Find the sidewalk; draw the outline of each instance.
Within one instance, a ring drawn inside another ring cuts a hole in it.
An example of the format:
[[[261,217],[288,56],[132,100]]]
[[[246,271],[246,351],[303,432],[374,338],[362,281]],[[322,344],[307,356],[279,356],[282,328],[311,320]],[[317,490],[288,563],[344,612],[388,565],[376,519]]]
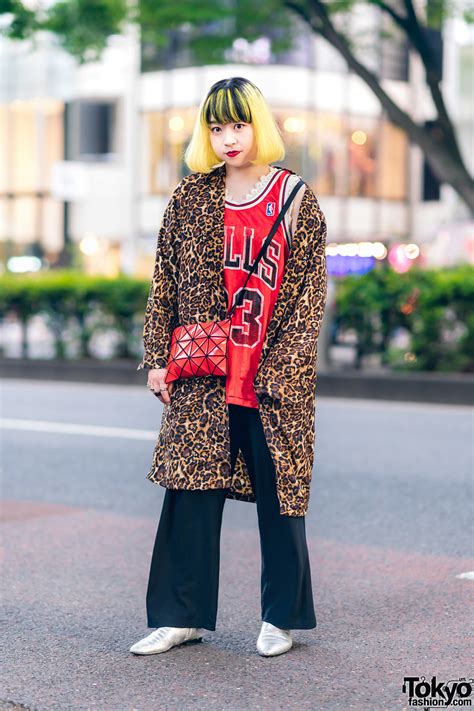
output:
[[[462,405],[474,405],[474,374],[462,373],[458,374],[422,372],[418,373],[403,373],[375,371],[335,370],[337,371],[319,371],[317,382],[317,394],[324,397],[360,398]],[[136,371],[139,360],[66,360],[44,359],[0,358],[0,377],[102,383],[126,385],[140,385],[146,383],[146,371]]]

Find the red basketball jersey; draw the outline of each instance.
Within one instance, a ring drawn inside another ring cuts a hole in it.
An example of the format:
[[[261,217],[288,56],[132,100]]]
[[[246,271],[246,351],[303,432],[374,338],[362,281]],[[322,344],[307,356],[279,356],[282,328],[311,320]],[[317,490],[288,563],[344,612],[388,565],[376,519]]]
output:
[[[271,242],[247,284],[242,305],[234,310],[228,345],[228,366],[226,380],[226,402],[256,408],[258,404],[253,383],[260,357],[267,328],[276,302],[291,244],[288,213],[280,224]],[[292,185],[299,177],[284,169],[275,169],[261,191],[246,203],[236,203],[226,200],[225,209],[224,281],[228,299],[228,309],[234,304],[252,266],[282,207]]]

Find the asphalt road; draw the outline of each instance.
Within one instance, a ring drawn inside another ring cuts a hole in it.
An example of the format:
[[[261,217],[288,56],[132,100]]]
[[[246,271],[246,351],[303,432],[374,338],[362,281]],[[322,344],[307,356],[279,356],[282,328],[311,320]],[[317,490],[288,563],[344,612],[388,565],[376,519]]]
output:
[[[150,560],[164,489],[146,480],[161,415],[161,403],[143,387],[8,380],[2,384],[2,541],[5,551],[1,586],[4,618],[1,700],[39,710],[94,709],[121,711],[168,709],[310,709],[314,711],[408,709],[402,687],[404,676],[437,676],[438,682],[470,676],[473,580],[456,576],[474,569],[472,542],[473,412],[465,407],[318,397],[316,453],[307,529],[318,628],[293,632],[294,648],[277,658],[261,658],[254,649],[260,626],[260,558],[255,504],[227,500],[222,533],[219,609],[216,632],[206,631],[204,641],[147,657],[131,656],[128,647],[146,634],[145,595]]]

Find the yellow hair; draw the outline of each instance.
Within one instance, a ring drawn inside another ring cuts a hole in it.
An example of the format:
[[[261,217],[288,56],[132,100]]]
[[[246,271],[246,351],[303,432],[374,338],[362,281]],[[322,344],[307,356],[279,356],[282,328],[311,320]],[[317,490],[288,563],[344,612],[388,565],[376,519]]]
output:
[[[222,162],[213,150],[210,140],[210,123],[215,122],[222,124],[239,121],[252,124],[257,147],[257,155],[252,164],[265,165],[285,158],[285,148],[279,129],[261,92],[250,80],[240,77],[234,77],[216,82],[201,103],[191,139],[184,155],[185,162],[191,171],[208,173]]]

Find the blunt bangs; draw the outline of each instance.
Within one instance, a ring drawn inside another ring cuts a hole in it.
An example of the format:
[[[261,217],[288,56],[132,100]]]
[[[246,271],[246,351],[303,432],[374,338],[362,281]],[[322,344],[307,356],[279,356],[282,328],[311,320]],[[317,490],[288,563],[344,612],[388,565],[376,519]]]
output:
[[[234,77],[216,82],[201,103],[196,120],[191,140],[185,152],[184,160],[191,171],[208,173],[222,162],[212,148],[210,137],[210,124],[214,122],[221,124],[236,122],[252,123],[258,154],[252,164],[268,164],[283,159],[285,155],[285,149],[279,129],[261,92],[250,80],[240,77]]]
[[[232,122],[241,121],[247,123],[252,123],[252,116],[248,100],[241,88],[237,86],[230,88],[223,87],[217,90],[208,96],[203,108],[203,119],[208,126],[213,122],[224,124]]]

